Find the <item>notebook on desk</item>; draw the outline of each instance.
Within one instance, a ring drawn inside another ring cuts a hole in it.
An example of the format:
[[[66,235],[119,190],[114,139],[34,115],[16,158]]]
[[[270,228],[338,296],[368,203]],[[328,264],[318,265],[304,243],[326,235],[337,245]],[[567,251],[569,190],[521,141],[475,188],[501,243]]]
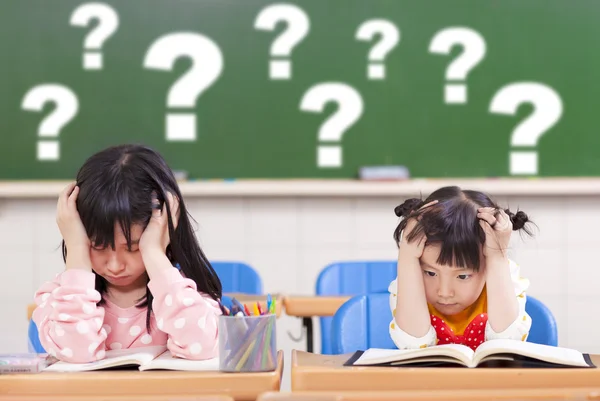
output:
[[[384,349],[371,348],[365,351],[357,351],[343,366],[350,366],[429,367],[455,366],[471,368],[484,367],[509,367],[564,368],[568,367],[587,368],[596,368],[589,355],[572,349],[537,344],[513,340],[500,340],[487,340],[474,351],[467,346],[456,344],[448,344],[412,350]]]
[[[161,369],[166,370],[193,371],[217,371],[219,368],[219,362],[218,358],[206,360],[190,360],[174,357],[171,355],[166,346],[149,346],[123,350],[113,350],[107,351],[104,359],[97,361],[86,363],[69,363],[61,361],[55,363],[45,368],[44,371],[57,372],[75,372],[90,371],[114,368],[137,367],[140,371]]]

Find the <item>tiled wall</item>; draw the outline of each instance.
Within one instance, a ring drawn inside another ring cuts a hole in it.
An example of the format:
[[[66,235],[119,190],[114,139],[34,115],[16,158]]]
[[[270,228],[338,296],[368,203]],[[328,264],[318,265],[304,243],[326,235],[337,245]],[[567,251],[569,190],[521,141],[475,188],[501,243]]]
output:
[[[397,252],[392,236],[397,220],[392,210],[399,199],[388,197],[326,198],[322,197],[276,198],[186,198],[189,211],[198,223],[198,239],[211,260],[243,260],[255,266],[263,277],[265,292],[312,294],[318,272],[329,262],[346,259],[395,259]],[[513,211],[518,207],[528,213],[538,226],[533,239],[521,239],[515,233],[511,255],[522,267],[523,275],[531,280],[530,294],[540,299],[550,307],[559,322],[559,345],[576,348],[582,351],[600,353],[600,320],[596,315],[600,307],[600,268],[597,254],[600,247],[600,197],[566,197],[522,197],[496,198],[505,205],[507,201]],[[55,199],[2,199],[0,203],[0,250],[4,266],[0,269],[0,330],[3,340],[0,344],[0,352],[26,351],[26,308],[38,286],[63,269],[59,246],[61,238],[55,222]],[[287,334],[289,330],[296,337],[301,331],[300,319],[282,317],[278,325],[278,346],[288,354],[292,348],[304,349],[305,342],[294,343]],[[318,350],[318,335],[315,344]]]

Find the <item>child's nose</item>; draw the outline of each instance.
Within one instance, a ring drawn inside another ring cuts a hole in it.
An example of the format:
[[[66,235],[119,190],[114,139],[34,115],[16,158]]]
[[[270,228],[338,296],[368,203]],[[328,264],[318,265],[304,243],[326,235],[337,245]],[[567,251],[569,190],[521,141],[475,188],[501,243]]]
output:
[[[454,291],[450,283],[449,283],[445,280],[441,280],[440,285],[438,289],[438,296],[442,298],[450,298],[454,296]]]
[[[112,274],[115,275],[123,271],[124,269],[124,264],[119,260],[117,252],[114,252],[114,251],[109,253],[109,255],[106,266],[108,271]]]

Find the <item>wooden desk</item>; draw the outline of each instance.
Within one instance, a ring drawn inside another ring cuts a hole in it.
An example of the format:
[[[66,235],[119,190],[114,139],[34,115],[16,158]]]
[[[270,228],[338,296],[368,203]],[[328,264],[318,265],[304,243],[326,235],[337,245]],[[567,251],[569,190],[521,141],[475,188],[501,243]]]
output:
[[[306,327],[307,347],[307,352],[313,352],[313,326],[312,317],[318,317],[333,316],[342,304],[352,297],[348,296],[295,296],[286,296],[284,300],[285,310],[287,315],[292,316],[301,317],[303,322],[303,326]]]
[[[498,400],[509,401],[513,400],[560,401],[558,400],[587,401],[600,399],[600,387],[595,388],[568,388],[546,389],[517,389],[495,390],[458,390],[454,391],[440,390],[406,391],[359,391],[341,392],[337,391],[327,392],[320,392],[304,391],[288,393],[284,392],[267,392],[260,395],[256,401],[414,401],[481,401]]]
[[[223,295],[225,295],[238,300],[245,303],[259,302],[262,308],[266,308],[266,295],[253,295],[238,293],[227,293]],[[280,294],[272,294],[272,297],[276,299],[276,314],[278,318],[280,317],[282,310],[285,298]],[[28,304],[27,311],[27,319],[31,320],[32,315],[37,305],[34,303],[30,303],[32,304]]]
[[[375,367],[344,367],[343,364],[352,354],[334,355],[324,355],[292,350],[292,391],[367,391],[376,389],[380,391],[417,390],[460,390],[464,389],[483,390],[504,389],[587,388],[600,386],[600,368],[530,369],[502,369],[486,368],[478,369],[456,368],[407,368]],[[592,355],[592,360],[596,366],[600,366],[600,355]]]
[[[277,370],[273,372],[257,373],[188,372],[178,371],[149,371],[141,372],[133,370],[80,372],[76,373],[59,373],[51,372],[35,374],[22,374],[0,375],[0,394],[13,397],[18,400],[17,396],[28,397],[49,395],[56,396],[88,396],[111,397],[122,396],[137,397],[155,396],[171,397],[182,396],[222,394],[243,401],[253,401],[263,392],[280,390],[283,367],[283,352],[279,350]]]
[[[221,395],[189,396],[184,395],[172,396],[156,396],[152,395],[136,396],[59,396],[49,395],[27,396],[8,396],[0,395],[0,401],[235,401],[232,397]]]

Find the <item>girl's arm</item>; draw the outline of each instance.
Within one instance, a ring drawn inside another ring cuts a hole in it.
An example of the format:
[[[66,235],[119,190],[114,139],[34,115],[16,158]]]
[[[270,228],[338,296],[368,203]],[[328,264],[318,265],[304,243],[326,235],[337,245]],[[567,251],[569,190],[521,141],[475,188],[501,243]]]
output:
[[[38,306],[34,311],[32,317],[38,329],[40,341],[46,352],[65,362],[82,363],[103,359],[105,355],[105,341],[108,333],[102,328],[104,317],[104,308],[96,307],[101,295],[95,289],[95,277],[93,273],[77,269],[72,269],[61,273],[54,281],[43,284],[35,295],[35,301]]]
[[[526,290],[529,284],[528,280],[520,277],[520,270],[518,265],[512,261],[507,261],[508,267],[505,265],[502,266],[505,272],[509,272],[510,287],[507,294],[501,295],[508,300],[507,305],[514,307],[515,303],[517,311],[512,315],[513,319],[507,323],[511,315],[497,308],[493,310],[495,314],[493,316],[490,307],[490,301],[493,300],[497,301],[501,298],[496,293],[493,298],[490,294],[489,284],[488,287],[488,322],[486,326],[485,337],[486,340],[497,339],[510,339],[522,341],[526,340],[530,330],[532,321],[531,317],[525,312],[526,298]],[[491,317],[500,317],[503,312],[505,317],[503,324],[504,327],[497,327],[498,318],[493,322]],[[493,286],[496,291],[499,286]],[[515,312],[510,309],[509,313]]]
[[[213,358],[218,355],[218,317],[221,313],[218,303],[207,295],[198,293],[196,283],[192,280],[183,277],[177,269],[171,266],[166,256],[162,255],[170,267],[153,271],[148,286],[154,297],[152,305],[158,328],[169,336],[167,346],[173,355],[183,358],[200,360]]]
[[[425,241],[424,237],[417,239],[409,244],[406,239],[417,223],[413,218],[407,224],[400,238],[398,261],[398,272],[396,288],[396,293],[391,295],[394,299],[390,300],[391,305],[395,305],[393,311],[394,319],[390,325],[390,334],[399,348],[410,348],[434,345],[436,341],[435,331],[431,324],[426,298],[422,271],[419,260],[423,253]]]
[[[508,328],[517,318],[519,314],[519,307],[510,273],[508,257],[504,256],[500,257],[487,258],[486,271],[487,304],[488,316],[488,322],[491,328],[495,332],[502,332]]]

